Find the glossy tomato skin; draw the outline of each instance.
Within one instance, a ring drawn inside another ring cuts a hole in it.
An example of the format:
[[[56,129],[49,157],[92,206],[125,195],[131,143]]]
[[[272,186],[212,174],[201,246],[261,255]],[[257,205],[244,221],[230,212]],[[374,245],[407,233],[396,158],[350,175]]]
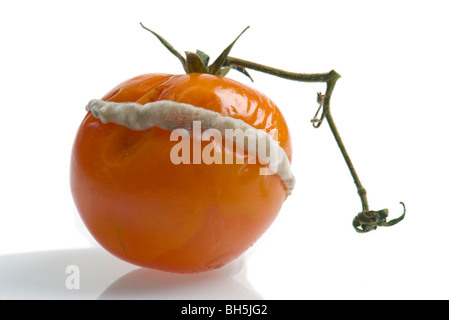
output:
[[[259,175],[260,164],[194,164],[173,164],[170,159],[170,151],[179,142],[170,140],[171,132],[157,127],[142,131],[134,131],[114,123],[104,124],[89,112],[81,124],[74,143],[71,162],[71,187],[75,203],[82,219],[94,238],[107,250],[121,259],[140,266],[181,273],[193,273],[218,268],[241,255],[265,232],[277,215],[286,197],[286,189],[278,175]],[[255,90],[227,78],[203,74],[174,75],[158,74],[146,74],[129,80],[119,85],[104,96],[103,100],[119,102],[137,102],[143,104],[153,101],[168,100],[187,103],[240,119],[257,128],[270,132],[277,129],[279,142],[291,160],[291,143],[285,119],[271,100]],[[209,142],[202,142],[203,147]]]

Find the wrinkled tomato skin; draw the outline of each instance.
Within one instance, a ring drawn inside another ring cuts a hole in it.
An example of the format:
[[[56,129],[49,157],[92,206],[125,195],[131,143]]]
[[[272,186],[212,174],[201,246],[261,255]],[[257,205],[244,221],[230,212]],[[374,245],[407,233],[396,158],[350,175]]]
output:
[[[105,124],[88,112],[78,130],[73,147],[71,161],[71,188],[75,204],[82,219],[89,231],[101,246],[116,256],[135,265],[180,273],[192,273],[205,271],[221,267],[241,255],[266,231],[276,217],[286,197],[286,188],[278,175],[259,175],[260,164],[237,164],[234,157],[234,164],[173,164],[170,158],[170,151],[179,141],[170,141],[171,132],[157,127],[142,131],[134,131],[114,123]],[[202,74],[175,75],[159,74],[145,74],[123,82],[103,97],[105,101],[146,103],[161,100],[169,100],[191,104],[242,120],[255,127],[270,132],[277,129],[279,142],[291,160],[291,142],[285,119],[271,100],[255,90],[227,78]],[[202,142],[203,147],[210,142]]]

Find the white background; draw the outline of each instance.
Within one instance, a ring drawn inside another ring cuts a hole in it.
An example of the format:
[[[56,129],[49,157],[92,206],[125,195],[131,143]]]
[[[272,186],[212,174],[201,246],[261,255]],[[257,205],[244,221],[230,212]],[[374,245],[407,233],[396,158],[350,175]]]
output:
[[[447,1],[162,1],[18,1],[0,2],[0,111],[0,299],[27,298],[125,298],[175,299],[180,298],[321,299],[449,299],[449,251],[449,210],[447,206],[449,115],[447,97],[449,66]],[[258,242],[241,258],[220,270],[200,275],[174,275],[137,268],[112,257],[93,241],[78,218],[69,189],[69,160],[73,141],[89,100],[100,97],[121,81],[140,74],[153,72],[182,73],[182,66],[154,37],[140,27],[139,21],[161,34],[180,51],[201,49],[214,58],[248,25],[252,26],[235,46],[230,55],[296,72],[325,72],[334,69],[342,75],[336,86],[332,102],[333,115],[350,155],[366,189],[371,209],[389,208],[392,219],[402,213],[401,200],[407,205],[407,218],[398,225],[362,235],[352,229],[352,219],[361,208],[354,184],[327,125],[315,130],[309,122],[316,110],[316,92],[326,90],[323,84],[296,83],[252,71],[254,84],[235,71],[228,76],[253,86],[273,99],[285,115],[291,130],[294,151],[293,168],[298,182],[293,195],[287,199],[276,221]],[[65,286],[67,265],[80,267],[80,290],[68,290]]]

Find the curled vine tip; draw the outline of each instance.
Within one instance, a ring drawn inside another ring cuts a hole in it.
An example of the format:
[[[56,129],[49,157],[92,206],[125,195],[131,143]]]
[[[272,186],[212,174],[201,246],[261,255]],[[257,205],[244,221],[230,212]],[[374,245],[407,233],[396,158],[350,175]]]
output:
[[[406,210],[404,203],[400,202],[403,207],[403,213],[400,217],[391,220],[387,222],[388,213],[388,209],[384,209],[376,211],[366,210],[361,212],[354,218],[353,222],[353,226],[357,232],[362,233],[366,233],[370,231],[375,230],[379,227],[386,226],[393,226],[401,221],[405,218]]]

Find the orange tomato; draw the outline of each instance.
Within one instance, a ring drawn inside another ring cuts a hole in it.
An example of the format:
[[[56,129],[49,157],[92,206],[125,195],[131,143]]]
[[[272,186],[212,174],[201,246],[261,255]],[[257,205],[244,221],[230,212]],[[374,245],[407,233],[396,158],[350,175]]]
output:
[[[80,126],[73,146],[71,162],[71,187],[75,203],[81,217],[89,231],[104,248],[116,256],[135,265],[180,273],[193,273],[218,268],[238,257],[250,247],[266,231],[277,215],[287,195],[286,187],[278,175],[260,175],[259,170],[264,164],[236,164],[173,164],[170,158],[170,151],[177,142],[170,140],[170,131],[155,127],[141,131],[135,131],[115,123],[104,124],[89,111]],[[191,73],[183,75],[145,74],[123,82],[104,96],[101,100],[117,102],[136,102],[142,104],[155,101],[168,100],[189,104],[241,120],[254,127],[270,134],[276,128],[278,141],[291,162],[291,140],[286,122],[276,105],[266,96],[247,86],[227,78],[208,74]]]

